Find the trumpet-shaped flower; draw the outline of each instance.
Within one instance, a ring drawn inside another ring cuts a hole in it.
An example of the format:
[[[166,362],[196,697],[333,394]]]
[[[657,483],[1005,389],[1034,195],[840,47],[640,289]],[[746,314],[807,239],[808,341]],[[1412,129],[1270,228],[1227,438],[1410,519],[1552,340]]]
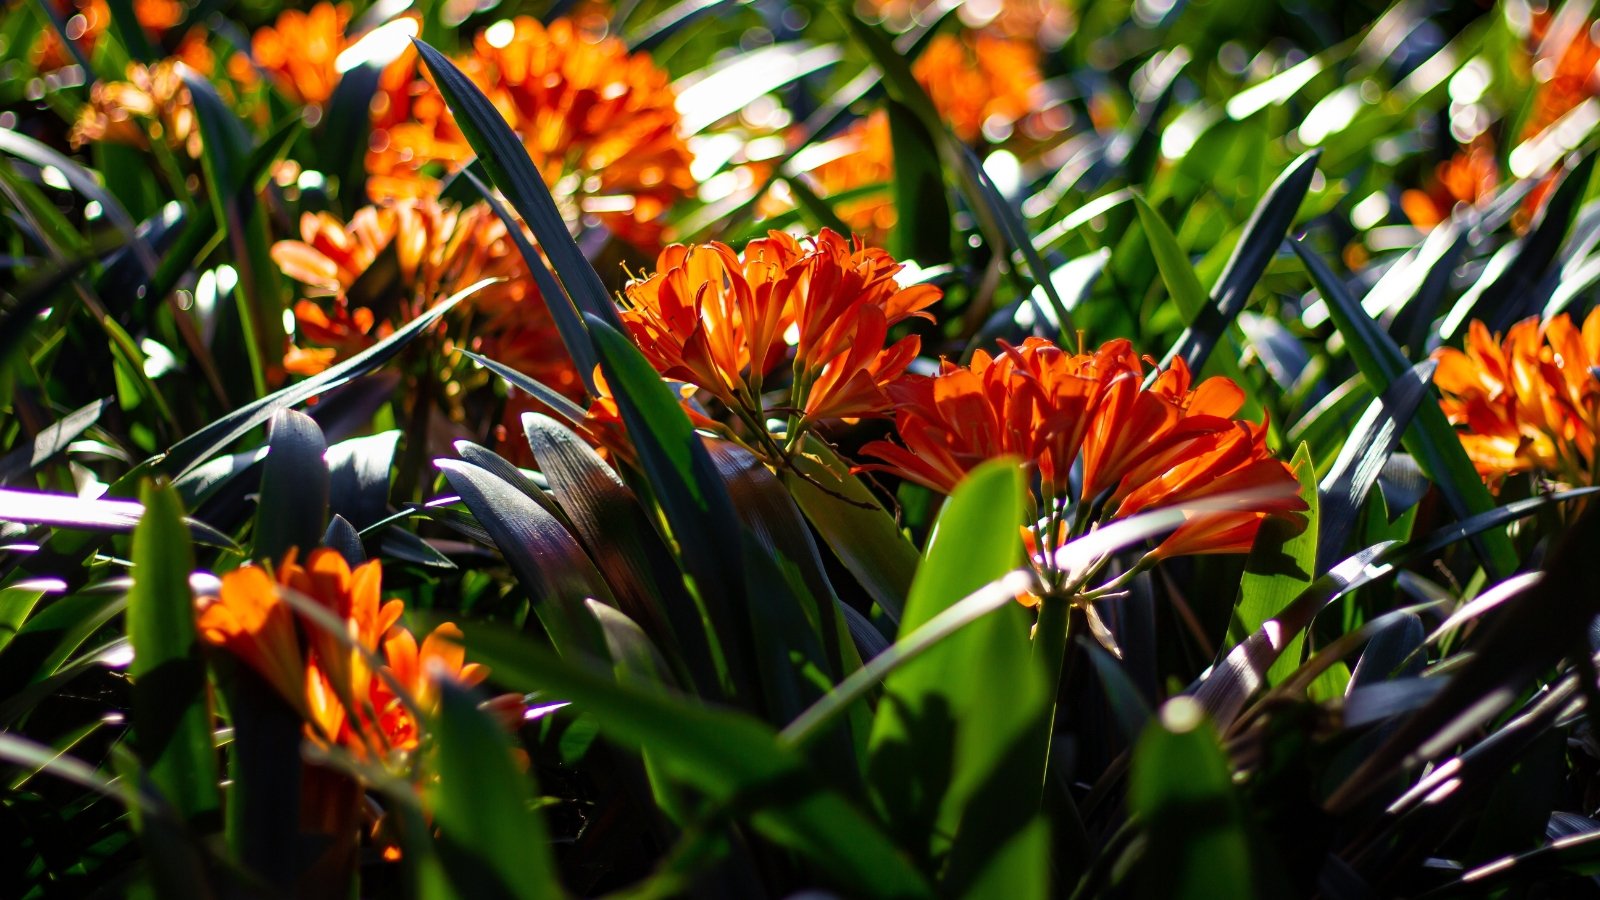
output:
[[[769,384],[788,378],[791,440],[820,419],[885,415],[891,402],[885,388],[899,378],[920,349],[920,339],[912,334],[886,347],[889,328],[912,317],[931,318],[925,310],[942,296],[937,288],[925,285],[902,288],[893,278],[903,267],[881,250],[851,243],[827,229],[804,242],[778,231],[748,244],[742,256],[723,244],[667,247],[658,258],[657,272],[625,287],[622,320],[637,344],[659,373],[706,390],[754,428],[764,429],[767,411],[760,396]]]
[[[494,24],[476,37],[470,53],[454,61],[484,92],[514,130],[572,222],[592,214],[617,236],[641,246],[659,246],[661,213],[697,187],[688,167],[692,157],[678,131],[679,117],[667,75],[645,53],[630,53],[618,38],[595,38],[564,18],[545,26],[529,16]],[[441,97],[426,81],[412,86],[404,111],[385,110],[396,123],[376,132],[368,164],[374,196],[419,196],[437,192],[436,174],[461,168],[474,154]]]
[[[478,290],[469,301],[474,319],[473,348],[487,351],[555,387],[575,394],[581,387],[549,313],[527,273],[525,263],[502,222],[484,204],[463,208],[431,199],[415,199],[362,208],[346,223],[327,213],[307,213],[301,219],[301,239],[277,242],[270,253],[281,270],[307,287],[308,297],[295,304],[297,330],[306,343],[321,346],[292,348],[284,363],[289,372],[311,374],[366,347],[441,299],[485,279],[499,279]]]
[[[1145,389],[1142,363],[1127,340],[1113,340],[1094,352],[1070,353],[1041,338],[1030,338],[1019,347],[1004,345],[997,356],[979,350],[968,367],[945,362],[937,376],[908,375],[890,390],[896,401],[896,430],[903,444],[880,440],[866,445],[861,452],[883,461],[866,469],[885,470],[945,493],[985,459],[1019,455],[1038,476],[1040,506],[1049,520],[1072,526],[1046,529],[1042,561],[1057,544],[1100,523],[1154,509],[1179,506],[1226,495],[1235,500],[1224,509],[1197,511],[1153,552],[1152,558],[1246,550],[1265,516],[1303,509],[1292,472],[1265,447],[1265,426],[1235,419],[1245,397],[1237,385],[1219,376],[1195,386],[1181,358]],[[1068,474],[1081,462],[1081,486],[1074,492]]]
[[[1482,322],[1472,321],[1463,350],[1447,348],[1436,351],[1435,382],[1443,394],[1441,404],[1480,475],[1494,488],[1508,475],[1531,472],[1572,485],[1596,484],[1596,438],[1600,433],[1600,384],[1591,369],[1600,363],[1600,311],[1593,311],[1578,328],[1565,313],[1542,325],[1536,317],[1517,323],[1502,338],[1491,334]]]
[[[417,714],[427,715],[438,706],[438,679],[449,678],[473,686],[489,674],[481,665],[465,663],[459,629],[446,622],[419,643],[398,621],[404,611],[401,600],[381,600],[381,565],[375,560],[352,568],[336,550],[318,549],[301,564],[293,550],[270,575],[264,567],[248,566],[224,574],[218,596],[201,600],[198,626],[203,639],[233,655],[261,675],[305,720],[307,739],[346,750],[360,758],[384,760],[417,747],[425,725]],[[292,597],[321,614],[296,609],[285,597]],[[508,708],[515,703],[501,697],[497,705]]]

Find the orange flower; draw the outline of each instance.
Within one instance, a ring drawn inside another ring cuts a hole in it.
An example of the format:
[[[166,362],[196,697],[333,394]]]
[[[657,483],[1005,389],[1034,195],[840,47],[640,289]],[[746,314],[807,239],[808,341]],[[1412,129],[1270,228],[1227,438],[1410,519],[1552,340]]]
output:
[[[1480,475],[1494,488],[1511,473],[1535,472],[1571,485],[1596,484],[1595,443],[1600,430],[1600,383],[1590,369],[1600,363],[1600,312],[1592,311],[1579,329],[1565,313],[1542,326],[1536,317],[1519,322],[1503,338],[1492,336],[1482,322],[1472,321],[1463,351],[1447,347],[1436,352],[1435,383],[1443,393],[1441,404]]]
[[[1595,22],[1587,21],[1572,31],[1564,46],[1546,47],[1553,15],[1546,9],[1535,15],[1529,38],[1536,42],[1533,74],[1536,82],[1532,108],[1523,127],[1521,137],[1526,140],[1535,136],[1587,99],[1600,93],[1600,80],[1594,72],[1600,63],[1600,48],[1590,36]],[[1539,53],[1554,54],[1540,58]]]
[[[518,135],[572,222],[591,215],[618,236],[642,246],[658,246],[662,227],[658,219],[668,207],[697,187],[688,167],[692,158],[678,131],[679,118],[667,76],[645,53],[629,53],[620,39],[593,39],[565,18],[545,26],[529,16],[493,24],[475,39],[471,53],[455,61],[486,94]],[[437,183],[427,169],[454,171],[474,156],[438,92],[421,81],[409,92],[407,120],[375,132],[368,165],[373,196],[421,196],[437,192]]]
[[[150,144],[147,135],[184,150],[190,158],[199,159],[202,149],[200,129],[190,95],[177,68],[178,60],[168,59],[147,66],[137,62],[128,63],[125,82],[98,81],[91,86],[89,101],[80,111],[69,135],[70,142],[75,149],[104,140],[144,148]]]
[[[304,714],[307,710],[305,703],[305,666],[289,607],[280,597],[273,579],[261,567],[248,566],[227,573],[222,577],[220,595],[201,601],[198,625],[200,636],[210,644],[224,648],[258,673],[286,700]]]
[[[1074,25],[1073,5],[1067,0],[999,0],[995,2],[961,4],[957,11],[963,25],[1008,38],[1035,42],[1046,48],[1059,47],[1072,32]],[[903,31],[916,24],[931,22],[946,8],[940,0],[867,0],[866,5],[885,18],[896,31]]]
[[[428,198],[361,208],[347,224],[328,213],[306,213],[301,219],[301,240],[279,241],[270,251],[282,272],[305,285],[311,297],[294,305],[299,336],[334,352],[291,348],[284,367],[298,374],[311,374],[370,345],[439,300],[486,278],[502,279],[481,289],[471,298],[474,349],[483,350],[559,389],[577,396],[582,388],[519,252],[503,224],[485,204],[463,208]]]
[[[1404,191],[1401,198],[1401,208],[1416,227],[1426,231],[1449,219],[1456,207],[1462,204],[1475,207],[1491,198],[1499,187],[1500,175],[1493,144],[1488,137],[1482,136],[1470,145],[1461,149],[1449,160],[1441,163],[1436,167],[1432,181],[1423,190],[1413,189]]]
[[[296,104],[321,107],[327,104],[342,76],[337,66],[338,57],[357,41],[346,33],[350,17],[349,5],[320,2],[305,12],[292,9],[283,11],[272,25],[260,27],[252,36],[250,58],[237,54],[234,59],[244,70],[264,72],[283,96]],[[387,109],[393,102],[393,95],[405,89],[414,65],[414,51],[408,47],[381,74],[375,104]],[[237,65],[230,62],[230,72]]]
[[[853,233],[860,235],[869,243],[882,244],[898,219],[887,188],[893,176],[892,144],[887,113],[879,108],[863,119],[858,119],[836,137],[808,149],[796,158],[796,165],[803,167],[813,179],[821,197],[831,198],[844,192],[876,185],[883,188],[868,196],[837,201],[833,209]],[[763,215],[769,217],[791,207],[792,203],[771,198],[763,206]]]
[[[896,429],[905,446],[886,441],[869,442],[861,451],[885,462],[864,468],[889,471],[938,491],[949,492],[980,462],[1013,454],[1037,471],[1045,516],[1073,528],[1049,532],[1051,547],[1099,523],[1219,495],[1250,491],[1235,509],[1197,513],[1159,546],[1151,558],[1247,550],[1264,516],[1303,509],[1294,475],[1265,448],[1265,426],[1235,419],[1245,396],[1235,383],[1217,376],[1193,388],[1187,367],[1180,358],[1147,389],[1142,387],[1143,366],[1127,340],[1113,340],[1092,353],[1070,353],[1041,338],[1028,338],[1020,348],[1006,345],[997,357],[979,350],[969,367],[944,362],[938,376],[907,376],[890,390],[897,403]],[[1081,461],[1082,484],[1075,496],[1067,474]]]
[[[400,600],[381,601],[381,564],[374,560],[352,569],[338,552],[324,548],[313,551],[302,566],[293,550],[277,567],[275,579],[262,567],[246,566],[224,575],[219,596],[202,600],[198,627],[205,641],[226,650],[260,673],[306,720],[306,737],[314,742],[337,745],[361,758],[382,759],[417,747],[425,725],[396,690],[403,691],[418,712],[430,713],[438,707],[438,678],[450,678],[467,685],[480,684],[489,673],[483,666],[465,663],[458,627],[446,622],[423,640],[420,649],[410,632],[396,623],[404,610]],[[287,590],[324,610],[340,630],[332,631],[322,616],[294,615],[282,595]],[[504,717],[520,709],[520,697],[512,695],[494,701]],[[296,622],[305,638],[305,651],[297,635]]]
[[[54,11],[63,19],[65,36],[78,45],[85,58],[92,58],[99,36],[111,25],[111,14],[107,0],[53,0]],[[135,17],[151,39],[158,39],[168,30],[182,22],[186,14],[185,6],[177,0],[135,0],[133,7]],[[32,58],[35,68],[42,72],[52,71],[73,63],[76,59],[61,42],[54,28],[45,27],[33,47]]]
[[[921,346],[913,334],[885,348],[888,328],[911,317],[932,318],[924,310],[941,298],[939,289],[925,285],[902,289],[893,278],[903,268],[882,250],[851,243],[827,229],[803,243],[779,231],[748,244],[742,257],[722,243],[669,247],[660,254],[657,273],[626,285],[622,320],[645,355],[661,374],[702,388],[740,416],[751,427],[766,431],[761,392],[783,362],[789,358],[791,445],[805,429],[820,419],[883,415],[890,402],[883,389],[902,374]]]
[[[960,37],[948,34],[936,35],[913,64],[913,74],[927,92],[937,110],[961,140],[971,145],[987,135],[1008,136],[1013,125],[1035,106],[1035,93],[1041,80],[1037,66],[1037,49],[1030,43],[977,32]]]
[[[306,12],[290,9],[282,12],[273,25],[260,27],[252,36],[251,49],[254,63],[270,76],[275,86],[290,100],[299,104],[323,105],[330,98],[340,76],[334,64],[337,57],[349,44],[343,36],[350,16],[348,6],[321,2]]]

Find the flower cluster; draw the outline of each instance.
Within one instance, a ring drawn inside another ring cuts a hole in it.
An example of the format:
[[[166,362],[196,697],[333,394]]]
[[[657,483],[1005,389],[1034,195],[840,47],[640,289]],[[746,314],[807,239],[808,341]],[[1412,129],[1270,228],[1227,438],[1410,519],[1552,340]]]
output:
[[[1596,484],[1596,439],[1600,432],[1600,381],[1591,370],[1600,363],[1600,312],[1591,312],[1579,328],[1565,313],[1542,325],[1536,317],[1515,324],[1503,338],[1492,335],[1482,322],[1472,321],[1463,351],[1445,347],[1434,354],[1438,364],[1434,379],[1442,394],[1442,408],[1460,433],[1460,439],[1475,467],[1490,485],[1496,487],[1509,475],[1530,472],[1574,486]]]
[[[376,560],[351,568],[337,551],[319,548],[301,566],[293,550],[273,572],[261,566],[246,566],[223,575],[219,595],[202,600],[198,624],[203,640],[228,652],[259,674],[305,722],[305,737],[321,746],[342,748],[359,759],[382,762],[417,748],[438,699],[437,679],[444,677],[470,686],[482,682],[489,672],[480,665],[465,663],[458,628],[446,622],[419,643],[398,621],[404,610],[401,600],[381,601],[381,566]],[[344,629],[336,634],[319,619],[296,611],[283,597],[289,591],[324,611]],[[520,711],[520,696],[508,695],[494,700],[495,707],[510,715]]]
[[[1449,219],[1458,205],[1477,207],[1495,194],[1501,180],[1493,143],[1487,136],[1481,136],[1469,146],[1459,149],[1452,158],[1439,164],[1424,189],[1408,189],[1401,194],[1401,206],[1410,221],[1419,229],[1428,230]]]
[[[1037,67],[1037,49],[1033,44],[984,31],[934,37],[912,65],[913,75],[927,93],[938,115],[962,142],[1004,143],[1016,125],[1038,107],[1041,76]],[[830,140],[806,149],[795,161],[795,166],[807,173],[821,196],[834,198],[843,193],[888,184],[894,175],[893,152],[888,115],[880,109],[855,122]],[[834,210],[853,231],[880,243],[896,222],[896,211],[884,191],[837,201]],[[770,216],[793,205],[781,188],[762,202],[763,215]]]
[[[909,375],[888,389],[896,402],[896,429],[904,445],[878,440],[863,447],[863,454],[884,461],[868,469],[886,470],[941,492],[949,492],[974,467],[991,458],[1016,454],[1037,474],[1042,515],[1052,524],[1043,535],[1044,566],[1055,546],[1101,523],[1145,511],[1226,495],[1242,498],[1226,510],[1197,512],[1156,548],[1151,558],[1248,551],[1264,516],[1303,509],[1294,474],[1265,447],[1266,426],[1236,419],[1245,398],[1240,387],[1218,376],[1193,387],[1189,368],[1178,358],[1145,389],[1143,364],[1127,340],[1112,340],[1093,352],[1071,353],[1042,338],[1029,338],[1019,347],[1004,345],[997,356],[979,350],[967,367],[945,362],[934,376]],[[1069,474],[1080,464],[1082,482],[1075,492]]]
[[[1030,43],[979,32],[959,36],[941,33],[932,40],[913,64],[913,73],[956,136],[971,145],[987,135],[1006,136],[1014,124],[1037,106],[1035,94],[1041,80],[1037,67],[1037,49]]]
[[[64,23],[63,33],[66,38],[75,43],[85,58],[92,58],[100,37],[111,25],[111,10],[106,0],[53,0],[49,4]],[[132,5],[134,16],[150,38],[156,39],[182,22],[187,12],[180,0],[136,0]],[[46,28],[39,35],[31,54],[35,67],[42,72],[56,70],[72,63],[74,58],[53,28]]]
[[[360,351],[439,300],[486,279],[497,279],[471,296],[473,347],[572,395],[582,391],[577,373],[562,349],[550,315],[527,273],[525,263],[503,224],[484,203],[465,208],[431,199],[410,199],[361,208],[347,223],[328,213],[306,213],[301,220],[301,239],[277,242],[270,253],[283,272],[306,286],[312,297],[298,301],[293,309],[302,344],[290,348],[283,365],[294,374],[314,374],[336,361]]]
[[[545,25],[527,16],[494,24],[475,38],[471,52],[454,61],[485,93],[510,124],[572,221],[591,215],[617,236],[643,247],[660,246],[660,216],[672,202],[689,195],[697,187],[689,169],[691,154],[678,132],[679,117],[667,75],[643,53],[632,54],[615,38],[592,39],[567,18]],[[428,82],[417,81],[382,116],[396,123],[376,130],[368,159],[369,189],[375,197],[431,195],[438,190],[437,174],[458,169],[474,155],[440,94]]]
[[[664,375],[705,390],[745,421],[754,433],[765,436],[767,412],[782,411],[790,417],[789,445],[818,420],[883,415],[890,409],[885,387],[900,377],[921,347],[914,334],[885,347],[889,328],[911,317],[932,318],[925,310],[940,298],[941,291],[925,284],[902,289],[894,277],[903,267],[882,250],[863,246],[826,229],[804,242],[779,231],[749,243],[741,257],[725,244],[673,245],[661,252],[655,273],[625,286],[622,321],[653,366]],[[768,409],[762,398],[763,390],[788,383],[788,405]]]
[[[125,81],[98,81],[91,87],[89,101],[81,110],[68,138],[75,148],[102,141],[146,148],[152,139],[166,142],[170,146],[180,148],[192,159],[200,158],[202,149],[201,134],[195,109],[175,59],[167,59],[148,65],[136,62],[128,64]]]

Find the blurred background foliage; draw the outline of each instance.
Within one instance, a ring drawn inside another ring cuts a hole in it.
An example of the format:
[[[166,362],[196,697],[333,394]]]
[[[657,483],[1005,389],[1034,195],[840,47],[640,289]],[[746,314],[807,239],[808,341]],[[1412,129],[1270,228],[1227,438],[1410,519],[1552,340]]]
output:
[[[0,570],[0,892],[9,895],[791,896],[813,888],[842,896],[1578,896],[1600,870],[1600,759],[1586,705],[1597,698],[1593,502],[1600,323],[1565,345],[1535,325],[1503,350],[1497,336],[1528,319],[1586,321],[1600,275],[1592,148],[1600,121],[1600,42],[1591,3],[969,1],[388,2],[336,7],[173,0],[10,0],[0,20]],[[1035,337],[1086,352],[1123,337],[1138,355],[1237,383],[1241,409],[1296,478],[1296,515],[1266,520],[1249,553],[1145,554],[1181,518],[1135,517],[1026,554],[1017,527],[1044,517],[1036,468],[977,466],[948,497],[900,471],[852,471],[904,428],[885,413],[804,418],[776,379],[750,414],[640,349],[634,321],[667,242],[723,241],[738,250],[775,228],[813,235],[828,227],[889,251],[899,287],[938,287],[929,315],[890,321],[887,341],[917,337],[913,376]],[[527,47],[572,64],[547,80],[520,77]],[[1101,581],[1055,597],[1037,579],[1084,571]],[[287,690],[258,661],[293,659]],[[1577,413],[1550,413],[1566,383]]]

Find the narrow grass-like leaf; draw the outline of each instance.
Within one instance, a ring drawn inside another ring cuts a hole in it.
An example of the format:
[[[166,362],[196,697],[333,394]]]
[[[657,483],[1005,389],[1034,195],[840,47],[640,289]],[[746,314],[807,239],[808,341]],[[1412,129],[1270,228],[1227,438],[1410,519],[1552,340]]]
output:
[[[1208,300],[1187,254],[1183,252],[1170,228],[1142,196],[1135,192],[1133,198],[1141,226],[1168,292],[1186,324],[1193,324]]]
[[[1473,657],[1451,676],[1450,683],[1439,696],[1402,725],[1382,746],[1369,756],[1328,800],[1331,809],[1346,809],[1369,794],[1396,768],[1417,764],[1450,749],[1480,725],[1508,709],[1535,676],[1570,654],[1591,654],[1587,639],[1589,625],[1600,610],[1600,571],[1592,564],[1593,549],[1600,537],[1600,508],[1590,503],[1561,541],[1538,584],[1506,601],[1485,632],[1475,638]]]
[[[219,450],[266,421],[277,411],[303,402],[311,397],[347,383],[385,363],[413,339],[433,325],[452,308],[490,282],[486,280],[474,284],[446,299],[375,345],[343,362],[320,373],[253,402],[218,419],[172,446],[165,455],[152,462],[158,471],[176,476],[189,472]]]
[[[487,185],[468,168],[460,173],[473,187],[502,223],[518,249],[540,292],[540,296],[551,316],[559,335],[588,391],[597,394],[593,373],[598,361],[586,328],[573,302],[556,280],[539,251],[527,237],[522,226]],[[464,354],[488,367],[488,362],[463,349]],[[518,384],[540,399],[544,399],[543,393]]]
[[[438,781],[430,792],[434,817],[439,830],[439,853],[456,889],[476,897],[539,900],[564,896],[541,813],[534,808],[528,779],[513,760],[511,744],[501,727],[478,706],[478,698],[472,691],[446,679],[439,684],[440,705],[436,725]]]
[[[1519,319],[1539,313],[1544,297],[1537,286],[1556,259],[1579,205],[1587,193],[1597,156],[1591,152],[1569,170],[1544,205],[1537,224],[1521,241],[1505,268],[1485,273],[1486,283],[1469,290],[1440,325],[1440,334],[1448,340],[1460,333],[1470,318],[1480,318],[1494,332],[1503,332]]]
[[[792,468],[780,474],[804,514],[838,558],[892,620],[898,623],[918,564],[918,554],[889,513],[828,445],[813,435],[805,437],[801,452],[793,457]]]
[[[886,102],[894,164],[892,185],[896,220],[891,236],[890,250],[898,260],[915,260],[924,268],[949,261],[952,254],[951,215],[942,171],[934,140],[920,120],[904,106],[891,100]]]
[[[1410,363],[1388,335],[1363,310],[1319,256],[1295,240],[1289,242],[1327,302],[1330,313],[1362,375],[1375,390],[1380,392],[1410,369]],[[1437,405],[1431,402],[1420,404],[1413,425],[1402,437],[1402,445],[1414,456],[1441,491],[1455,515],[1464,519],[1487,512],[1495,506],[1453,429]],[[1492,574],[1505,575],[1515,570],[1518,553],[1502,531],[1486,531],[1474,541]]]
[[[979,619],[889,676],[873,725],[868,768],[871,789],[891,828],[906,845],[930,860],[952,854],[952,889],[972,878],[983,858],[1026,822],[1014,813],[1038,803],[1044,763],[1042,741],[1036,759],[1010,758],[1013,746],[1025,754],[1047,722],[1047,692],[1028,654],[1026,614],[1012,606]],[[1022,474],[1014,460],[1004,459],[980,467],[964,480],[942,509],[912,589],[901,625],[903,635],[912,633],[971,592],[1017,568],[1022,555],[1018,523],[1024,519]],[[1013,814],[1001,817],[993,803],[1002,798]],[[964,670],[968,677],[953,681],[947,673]],[[987,661],[975,669],[968,660]]]
[[[128,595],[127,632],[134,655],[128,672],[134,684],[133,721],[137,754],[156,788],[184,819],[202,832],[219,829],[221,804],[217,788],[218,766],[211,734],[213,720],[189,580],[193,557],[178,496],[171,486],[147,483],[141,497],[146,511],[133,536],[133,586]]]
[[[46,464],[65,451],[68,445],[97,423],[112,402],[108,398],[95,401],[78,409],[40,431],[31,441],[0,457],[0,485],[11,481]]]
[[[1182,357],[1193,371],[1199,371],[1227,328],[1244,308],[1254,287],[1281,245],[1308,190],[1316,171],[1318,151],[1311,151],[1297,158],[1273,183],[1252,213],[1210,297],[1191,326],[1185,330],[1164,361],[1163,368],[1174,358]]]
[[[442,458],[435,462],[476,518],[490,534],[529,595],[534,610],[556,648],[563,656],[604,658],[604,644],[592,617],[583,606],[584,599],[592,597],[614,605],[609,590],[583,549],[549,512],[512,486],[471,464]]]
[[[464,626],[468,649],[493,670],[498,681],[516,689],[549,691],[596,718],[602,732],[612,740],[646,750],[662,768],[725,809],[737,804],[756,831],[810,860],[820,880],[847,888],[854,896],[893,898],[926,897],[932,892],[922,875],[871,820],[836,791],[819,782],[798,751],[780,743],[769,727],[746,715],[686,702],[661,692],[616,684],[609,677],[569,664],[501,628]]]
[[[535,458],[549,483],[552,496],[571,521],[576,535],[582,540],[617,597],[621,609],[656,637],[671,636],[670,645],[693,648],[690,654],[710,666],[705,631],[691,598],[683,591],[680,573],[637,497],[591,446],[551,417],[530,413],[523,416],[524,431]],[[697,678],[711,675],[712,670],[697,671]],[[715,683],[714,678],[704,684],[708,688]]]
[[[1382,395],[1370,406],[1352,430],[1332,468],[1321,482],[1319,499],[1318,570],[1332,561],[1335,554],[1342,550],[1366,501],[1367,496],[1400,441],[1401,436],[1421,403],[1427,401],[1435,363],[1431,360],[1419,364],[1389,384]]]
[[[745,633],[738,611],[744,582],[742,569],[743,549],[739,521],[718,471],[672,391],[628,339],[595,317],[588,321],[604,371],[656,501],[660,504],[695,594],[702,600],[714,631],[713,648],[725,654],[733,687],[747,689],[752,684],[742,673],[753,671],[752,661],[741,657],[753,650],[735,636]]]
[[[298,548],[302,558],[319,544],[327,522],[329,490],[329,468],[324,456],[328,449],[321,430],[310,417],[296,411],[286,409],[274,414],[268,443],[269,451],[263,467],[255,531],[255,555],[258,560],[277,562],[292,548]]]
[[[577,309],[621,330],[621,321],[597,274],[572,238],[564,219],[527,152],[499,112],[483,94],[454,64],[424,41],[413,40],[418,52],[455,117],[455,121],[493,182],[533,232],[543,250],[549,255],[557,278]],[[535,267],[535,260],[527,260],[531,269]]]

